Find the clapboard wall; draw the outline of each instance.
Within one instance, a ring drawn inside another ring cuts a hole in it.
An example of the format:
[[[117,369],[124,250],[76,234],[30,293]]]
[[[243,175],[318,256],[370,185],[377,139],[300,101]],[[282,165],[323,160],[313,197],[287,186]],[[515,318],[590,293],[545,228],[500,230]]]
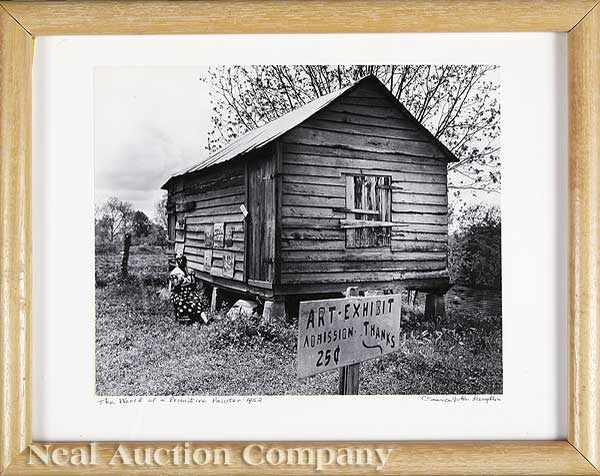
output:
[[[442,152],[414,121],[410,121],[391,101],[371,85],[365,84],[338,99],[304,123],[287,132],[280,140],[281,159],[280,262],[280,284],[285,285],[374,282],[447,277],[447,164]],[[393,224],[390,246],[374,248],[346,248],[346,232],[339,223],[349,215],[342,210],[352,206],[346,203],[346,176],[356,174],[391,176],[391,217]]]
[[[191,174],[178,178],[173,185],[173,190],[169,195],[169,199],[175,202],[177,221],[185,223],[185,233],[177,232],[178,237],[183,238],[184,250],[190,268],[206,276],[221,277],[223,271],[223,252],[232,252],[235,258],[233,281],[244,282],[245,243],[244,234],[244,221],[240,206],[246,202],[246,189],[245,168],[243,163],[238,162],[220,167],[198,174]],[[207,246],[205,236],[206,228],[216,223],[224,223],[225,228],[232,228],[232,241],[219,249]],[[212,260],[210,270],[204,265],[205,254],[208,249],[212,249]]]

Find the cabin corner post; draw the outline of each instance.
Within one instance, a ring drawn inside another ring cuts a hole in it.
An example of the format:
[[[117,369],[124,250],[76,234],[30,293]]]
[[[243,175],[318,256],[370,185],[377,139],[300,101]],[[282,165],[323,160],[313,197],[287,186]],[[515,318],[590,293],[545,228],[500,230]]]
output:
[[[249,223],[250,217],[247,215],[245,215],[242,223],[244,235],[243,239],[244,239],[243,245],[244,249],[243,260],[243,282],[247,284],[248,282],[248,265],[249,261],[248,257],[249,249],[249,244],[248,235],[250,231]],[[244,160],[244,167],[243,165],[244,175],[244,208],[245,206],[247,211],[249,208],[249,179],[248,162]]]
[[[273,250],[274,254],[273,261],[273,286],[277,285],[281,283],[281,265],[282,261],[281,252],[281,232],[282,226],[281,222],[282,218],[281,214],[283,187],[282,181],[283,173],[283,164],[284,146],[280,139],[275,143],[274,158],[274,197],[273,202],[275,211],[274,216]]]
[[[569,412],[568,441],[589,461],[598,469],[600,465],[600,315],[600,228],[598,224],[600,220],[600,124],[598,113],[600,109],[600,7],[596,7],[568,33],[569,155],[569,262],[568,268],[569,376]]]
[[[4,473],[18,454],[24,450],[31,440],[31,373],[30,340],[31,310],[31,249],[31,117],[33,38],[0,6],[0,246],[2,254],[0,260],[0,375],[3,385],[0,400],[0,473]]]
[[[282,142],[279,140],[274,143],[272,150],[273,156],[273,197],[272,202],[274,211],[272,222],[273,229],[272,238],[273,241],[271,249],[273,254],[272,258],[273,266],[272,283],[274,294],[265,301],[263,312],[263,318],[267,320],[276,319],[286,320],[289,316],[285,296],[277,294],[276,290],[281,282],[281,222],[283,157],[284,151]]]

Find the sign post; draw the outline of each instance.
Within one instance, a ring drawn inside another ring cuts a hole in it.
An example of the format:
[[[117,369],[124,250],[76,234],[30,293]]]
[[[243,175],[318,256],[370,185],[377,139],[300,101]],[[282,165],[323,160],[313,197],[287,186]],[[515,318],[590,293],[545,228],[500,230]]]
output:
[[[301,302],[299,316],[297,368],[298,377],[301,378],[338,368],[340,372],[339,394],[357,394],[359,387],[359,366],[360,362],[380,357],[399,349],[401,295],[377,295],[365,297],[357,296],[357,288],[348,288],[345,298]]]
[[[339,388],[338,393],[341,395],[359,395],[360,379],[360,363],[357,363],[346,366],[340,368],[339,375]],[[346,298],[358,296],[358,287],[347,287],[345,294]]]
[[[352,365],[345,366],[340,369],[339,389],[338,393],[341,395],[359,395],[360,377],[360,363],[350,364]]]

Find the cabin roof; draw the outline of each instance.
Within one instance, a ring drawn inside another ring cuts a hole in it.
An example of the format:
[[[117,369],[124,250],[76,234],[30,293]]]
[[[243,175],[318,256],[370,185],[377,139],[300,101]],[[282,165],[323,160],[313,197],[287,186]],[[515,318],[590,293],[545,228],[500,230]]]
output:
[[[409,119],[415,122],[423,133],[436,145],[440,148],[448,162],[454,162],[458,161],[455,155],[417,120],[387,88],[375,75],[368,75],[346,87],[320,97],[262,126],[252,130],[232,141],[196,165],[173,174],[161,188],[166,188],[171,179],[180,176],[199,171],[231,160],[235,158],[265,146],[308,119],[338,98],[365,82],[369,81],[375,83]]]

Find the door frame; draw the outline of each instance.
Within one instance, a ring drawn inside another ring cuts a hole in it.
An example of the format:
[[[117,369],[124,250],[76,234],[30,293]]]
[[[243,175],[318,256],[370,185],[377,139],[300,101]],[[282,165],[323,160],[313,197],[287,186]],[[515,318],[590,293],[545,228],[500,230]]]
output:
[[[265,289],[273,289],[273,286],[279,273],[277,256],[278,256],[277,245],[279,241],[278,232],[279,205],[278,194],[280,190],[278,183],[280,176],[278,172],[278,154],[274,152],[280,148],[278,142],[274,148],[262,150],[263,154],[255,153],[247,157],[245,161],[245,181],[246,185],[245,196],[246,205],[249,214],[244,221],[244,245],[245,249],[244,258],[244,281],[250,286]],[[250,183],[250,171],[253,164],[262,160],[267,161],[273,161],[272,184],[273,223],[274,231],[272,235],[271,251],[272,269],[271,281],[254,279],[250,272],[251,254],[251,248],[253,247],[252,236],[254,224],[250,202],[251,198]]]

